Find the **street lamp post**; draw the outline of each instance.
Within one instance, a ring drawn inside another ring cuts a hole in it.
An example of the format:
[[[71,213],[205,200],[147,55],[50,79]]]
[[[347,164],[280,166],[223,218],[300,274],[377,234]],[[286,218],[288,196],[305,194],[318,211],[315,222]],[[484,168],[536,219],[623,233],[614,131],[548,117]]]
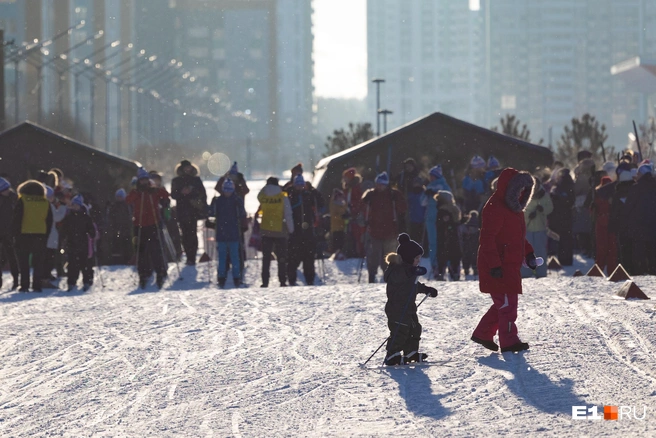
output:
[[[380,137],[380,84],[385,82],[385,79],[379,78],[375,78],[371,81],[376,84],[376,108],[377,128],[376,135]]]
[[[379,111],[378,109],[378,114],[382,114],[383,115],[384,125],[384,133],[388,132],[387,131],[387,116],[393,114],[393,112],[387,109],[380,109]]]

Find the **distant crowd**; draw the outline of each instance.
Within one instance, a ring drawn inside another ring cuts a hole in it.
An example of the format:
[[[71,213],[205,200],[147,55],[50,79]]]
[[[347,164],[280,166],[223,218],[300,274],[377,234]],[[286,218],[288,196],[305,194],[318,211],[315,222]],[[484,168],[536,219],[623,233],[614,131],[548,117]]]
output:
[[[386,269],[385,256],[395,251],[399,233],[405,232],[428,249],[432,279],[458,281],[465,275],[475,275],[482,208],[495,189],[496,180],[504,167],[495,157],[472,157],[460,187],[448,182],[439,164],[423,170],[413,158],[407,158],[399,175],[378,174],[373,180],[364,180],[355,167],[343,171],[341,187],[334,187],[327,199],[304,178],[301,163],[291,168],[291,178],[282,185],[277,177],[270,177],[257,197],[260,205],[254,218],[247,217],[243,200],[250,190],[236,163],[216,182],[215,191],[219,194],[209,201],[198,167],[185,159],[176,166],[169,195],[158,172],[139,169],[128,191],[120,189],[101,211],[92,194],[81,191],[58,168],[43,172],[14,188],[6,175],[0,176],[0,242],[3,267],[7,266],[13,278],[13,288],[24,292],[55,288],[58,278],[66,276],[69,291],[75,289],[81,275],[83,291],[94,284],[94,266],[99,265],[99,251],[111,264],[136,264],[140,287],[147,287],[152,277],[159,288],[165,283],[168,263],[182,261],[191,266],[198,262],[198,221],[213,230],[218,256],[216,279],[219,287],[242,285],[247,245],[262,252],[262,287],[269,286],[271,261],[277,260],[279,285],[299,285],[299,266],[306,285],[316,284],[315,260],[330,257],[334,259],[359,258],[367,270],[367,281],[376,282],[380,267]],[[524,211],[528,238],[538,257],[556,256],[561,265],[571,265],[575,253],[594,258],[599,267],[610,274],[620,262],[631,275],[656,274],[656,186],[653,163],[628,150],[617,162],[606,162],[598,169],[589,151],[581,151],[575,169],[569,169],[557,162],[549,169],[538,169],[533,176],[536,182],[532,199]],[[546,276],[546,264],[534,270],[526,269],[523,276]],[[177,201],[172,209],[170,199]]]

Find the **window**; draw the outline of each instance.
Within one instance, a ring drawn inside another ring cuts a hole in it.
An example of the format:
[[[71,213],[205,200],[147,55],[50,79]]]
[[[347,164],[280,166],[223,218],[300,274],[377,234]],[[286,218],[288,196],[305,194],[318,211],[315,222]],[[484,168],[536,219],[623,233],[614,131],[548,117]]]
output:
[[[192,38],[207,38],[209,35],[209,29],[206,27],[193,27],[188,29],[188,36]]]

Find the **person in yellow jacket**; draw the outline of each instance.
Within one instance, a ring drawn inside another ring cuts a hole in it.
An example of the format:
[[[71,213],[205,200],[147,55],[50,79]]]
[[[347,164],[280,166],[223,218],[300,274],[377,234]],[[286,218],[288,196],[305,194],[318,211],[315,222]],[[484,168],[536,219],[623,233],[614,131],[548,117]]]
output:
[[[348,222],[350,218],[348,212],[348,207],[344,193],[344,192],[336,187],[333,191],[329,206],[330,222],[331,248],[334,254],[334,258],[338,260],[342,260],[345,258],[341,251],[342,251],[345,243],[345,233]]]
[[[288,235],[294,232],[294,225],[291,205],[287,196],[280,186],[277,178],[269,177],[265,186],[258,194],[258,200],[260,204],[261,225],[262,247],[263,258],[262,267],[262,287],[268,287],[270,275],[271,252],[275,253],[278,266],[278,276],[281,286],[287,286],[287,257]]]
[[[533,246],[535,257],[541,257],[546,260],[547,256],[547,241],[548,243],[547,231],[548,227],[547,216],[552,213],[554,206],[551,198],[538,178],[534,178],[535,182],[534,194],[524,212],[527,229],[526,234],[526,240]],[[522,277],[525,278],[536,276],[537,278],[546,277],[547,273],[547,264],[536,267],[535,275],[532,270],[526,267],[521,268]]]
[[[18,186],[18,199],[15,210],[12,224],[14,228],[13,233],[15,238],[20,274],[20,292],[28,292],[30,284],[30,256],[32,256],[32,265],[33,269],[32,280],[32,291],[37,292],[42,292],[41,280],[45,266],[45,258],[48,237],[52,228],[53,216],[49,202],[46,197],[46,189],[43,184],[35,180],[29,180]]]

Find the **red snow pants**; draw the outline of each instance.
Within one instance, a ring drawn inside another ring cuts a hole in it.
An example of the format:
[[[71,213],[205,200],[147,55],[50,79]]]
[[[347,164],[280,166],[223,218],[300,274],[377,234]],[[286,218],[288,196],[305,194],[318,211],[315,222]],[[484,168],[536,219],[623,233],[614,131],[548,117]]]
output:
[[[607,267],[607,274],[610,275],[615,269],[617,267],[618,261],[617,236],[608,232],[607,221],[603,221],[599,220],[595,227],[596,248],[595,259],[595,263],[599,266],[602,271]]]
[[[501,348],[508,347],[520,342],[517,329],[515,322],[517,318],[518,298],[518,294],[489,294],[494,302],[487,312],[481,319],[473,334],[476,337],[485,340],[492,340],[497,331],[499,335],[499,344]]]

